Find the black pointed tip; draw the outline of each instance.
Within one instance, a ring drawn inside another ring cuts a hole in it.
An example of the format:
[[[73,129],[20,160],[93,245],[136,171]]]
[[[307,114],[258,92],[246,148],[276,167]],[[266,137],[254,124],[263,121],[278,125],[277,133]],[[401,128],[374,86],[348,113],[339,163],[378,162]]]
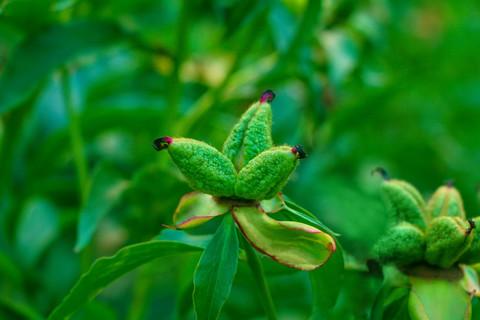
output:
[[[378,174],[385,180],[390,180],[390,177],[387,171],[382,167],[376,167],[376,168],[372,170],[371,174],[374,175],[374,174]]]
[[[466,232],[467,235],[469,235],[473,230],[474,229],[476,228],[476,224],[474,220],[472,219],[468,219],[467,222],[469,223],[469,227]]]
[[[445,183],[445,187],[446,186],[450,188],[454,187],[455,183],[456,182],[452,179],[449,180],[448,179]]]
[[[304,150],[303,146],[299,145],[295,145],[291,150],[293,154],[294,153],[298,159],[303,159],[307,157],[308,156]]]
[[[153,147],[156,151],[160,151],[165,149],[173,142],[173,138],[169,137],[170,136],[166,136],[164,137],[158,138],[154,140],[152,145]]]
[[[275,99],[276,95],[272,90],[268,89],[269,90],[264,91],[261,96],[260,99],[260,103],[269,102],[269,103],[273,101]]]

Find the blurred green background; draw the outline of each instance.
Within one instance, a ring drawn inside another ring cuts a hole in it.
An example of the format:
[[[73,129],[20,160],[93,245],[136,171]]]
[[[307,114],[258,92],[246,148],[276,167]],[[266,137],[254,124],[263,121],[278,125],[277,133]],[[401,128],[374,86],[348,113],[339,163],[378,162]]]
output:
[[[189,188],[166,155],[154,152],[150,142],[162,135],[187,136],[206,141],[219,148],[239,115],[266,89],[275,90],[273,135],[276,143],[303,144],[309,154],[284,192],[316,215],[341,236],[339,240],[351,261],[337,306],[339,319],[365,319],[381,281],[358,267],[367,259],[372,245],[389,223],[378,189],[378,179],[370,174],[377,165],[386,168],[392,176],[413,182],[425,196],[451,178],[463,195],[468,216],[479,215],[480,153],[480,3],[475,1],[301,0],[266,1],[234,0],[188,1],[120,0],[2,0],[0,10],[0,319],[42,319],[61,299],[96,257],[110,255],[123,246],[156,237],[168,223],[179,199]],[[121,278],[74,316],[79,319],[191,319],[191,274],[199,255],[190,255],[179,259],[159,260]],[[309,314],[311,294],[306,273],[290,271],[263,258],[280,319],[303,319]],[[262,319],[263,314],[249,270],[241,262],[231,296],[223,310],[222,319]]]

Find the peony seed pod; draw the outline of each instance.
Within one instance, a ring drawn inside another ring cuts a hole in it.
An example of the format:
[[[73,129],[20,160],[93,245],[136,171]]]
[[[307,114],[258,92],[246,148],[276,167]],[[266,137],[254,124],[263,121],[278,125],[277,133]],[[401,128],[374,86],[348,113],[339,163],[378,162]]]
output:
[[[415,187],[404,181],[392,179],[389,178],[384,170],[378,167],[376,171],[381,173],[384,179],[382,186],[382,190],[388,203],[391,214],[397,223],[404,221],[411,223],[423,229],[426,227],[425,204],[421,195]]]
[[[405,222],[404,222],[392,227],[388,231],[377,243],[374,248],[374,254],[381,264],[395,264],[399,266],[404,266],[419,262],[423,260],[425,251],[425,237],[423,231],[415,225]]]
[[[426,252],[425,256],[427,263],[444,268],[450,268],[469,248],[473,239],[472,225],[468,222],[458,217],[441,216],[433,219],[426,232]]]
[[[153,145],[156,150],[160,150],[167,149],[172,159],[187,180],[192,189],[212,195],[217,196],[229,197],[234,195],[234,191],[237,172],[229,159],[215,148],[203,142],[191,139],[183,138],[162,137],[155,140]]]
[[[306,156],[303,150],[300,146],[291,147],[285,146],[271,148],[261,153],[251,161],[239,172],[235,188],[235,195],[240,198],[247,199],[258,200],[269,199],[273,197],[283,188],[291,174],[297,166],[298,160]]]
[[[464,253],[460,259],[460,262],[468,264],[473,264],[480,263],[480,217],[476,217],[468,220],[471,230],[472,228],[473,239],[469,249]]]
[[[223,152],[234,164],[238,171],[260,153],[268,149],[273,145],[271,133],[272,119],[272,115],[270,103],[274,99],[275,95],[272,90],[267,90],[262,95],[259,101],[255,103],[243,114],[238,122],[233,128],[226,140],[223,147]]]
[[[427,205],[427,211],[432,219],[436,217],[443,216],[460,217],[464,219],[466,218],[462,197],[458,191],[451,182],[445,185],[438,188],[432,196]]]

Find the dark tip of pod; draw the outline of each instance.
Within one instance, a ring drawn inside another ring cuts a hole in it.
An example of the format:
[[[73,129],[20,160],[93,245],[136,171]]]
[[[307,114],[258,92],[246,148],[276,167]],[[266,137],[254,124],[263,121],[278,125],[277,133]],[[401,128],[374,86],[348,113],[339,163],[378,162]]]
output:
[[[292,153],[296,155],[298,159],[303,159],[307,157],[307,155],[304,150],[302,146],[300,145],[295,145],[295,146],[291,148]]]
[[[158,151],[164,150],[165,149],[173,142],[173,138],[168,136],[163,137],[159,138],[158,138],[153,141],[153,148]]]
[[[472,219],[468,219],[469,227],[466,231],[466,235],[469,235],[473,230],[476,226],[476,224],[474,220]]]
[[[378,174],[385,180],[390,180],[390,177],[387,171],[382,167],[378,167],[373,170],[372,170],[371,174]]]
[[[275,98],[275,93],[271,90],[270,89],[263,92],[260,98],[260,103],[268,102],[272,102]]]
[[[455,182],[453,179],[451,179],[445,182],[445,186],[450,187],[448,188],[452,188],[454,186]]]

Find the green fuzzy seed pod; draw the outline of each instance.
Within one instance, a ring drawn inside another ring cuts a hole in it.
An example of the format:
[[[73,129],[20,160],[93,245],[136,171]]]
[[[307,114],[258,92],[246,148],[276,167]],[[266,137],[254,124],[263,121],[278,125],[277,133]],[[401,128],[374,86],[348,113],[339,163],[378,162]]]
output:
[[[441,216],[433,219],[426,233],[426,261],[430,264],[444,268],[450,268],[469,248],[473,239],[473,232],[470,223],[458,217]]]
[[[374,253],[379,262],[383,264],[393,263],[399,266],[404,266],[419,262],[423,260],[425,251],[425,240],[424,233],[417,227],[407,222],[403,222],[389,229],[389,230],[377,243],[374,248]]]
[[[425,204],[419,192],[411,185],[406,182],[398,180],[384,180],[382,187],[383,191],[389,204],[390,210],[396,222],[400,222],[405,221],[413,224],[423,229],[426,227],[425,217]]]
[[[425,209],[426,205],[422,195],[420,193],[413,185],[405,181],[399,180],[392,180],[393,182],[398,184],[399,186],[403,187],[404,190],[413,197],[415,201],[418,206],[422,211]]]
[[[476,217],[468,221],[473,229],[472,233],[473,235],[473,239],[469,249],[464,253],[460,259],[460,262],[468,264],[473,264],[480,263],[480,217]]]
[[[271,134],[272,118],[272,114],[270,102],[274,96],[273,92],[267,90],[262,96],[259,102],[254,103],[241,117],[230,133],[225,142],[223,148],[223,152],[234,164],[238,171],[260,153],[272,147],[273,143]]]
[[[236,196],[245,199],[260,200],[269,199],[276,195],[284,186],[287,182],[289,177],[297,165],[299,156],[295,151],[295,147],[293,148],[285,146],[271,148],[261,153],[251,161],[239,172],[235,188],[235,192]]]
[[[213,147],[203,142],[191,139],[163,137],[155,140],[154,146],[158,151],[167,148],[172,159],[187,180],[192,189],[215,196],[229,197],[234,195],[234,191],[237,172],[229,159]]]
[[[243,166],[247,165],[250,161],[262,152],[272,147],[273,145],[271,132],[272,122],[272,113],[270,103],[261,103],[258,110],[250,122],[246,131],[244,142],[244,157]]]
[[[461,196],[457,189],[450,185],[446,185],[438,188],[432,196],[428,203],[427,207],[427,211],[432,219],[436,217],[443,216],[460,217],[464,219],[466,218],[465,209],[464,211],[463,201]]]
[[[243,164],[243,158],[244,154],[243,149],[244,140],[248,125],[255,114],[258,110],[260,103],[257,102],[247,109],[236,124],[231,131],[224,144],[223,149],[223,154],[229,158],[235,165],[237,169],[241,168]]]

